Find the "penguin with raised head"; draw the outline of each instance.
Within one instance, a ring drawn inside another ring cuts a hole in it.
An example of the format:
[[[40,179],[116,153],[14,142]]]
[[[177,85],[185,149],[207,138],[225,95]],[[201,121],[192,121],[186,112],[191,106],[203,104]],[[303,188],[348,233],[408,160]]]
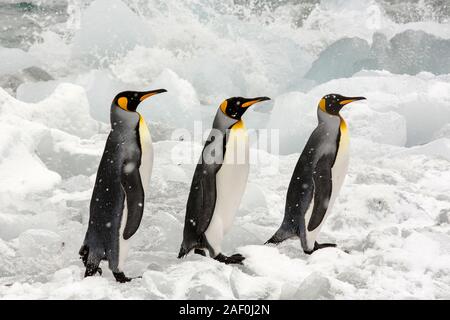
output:
[[[318,244],[316,240],[323,225],[333,206],[335,200],[339,193],[347,173],[349,157],[349,136],[346,123],[340,114],[340,110],[349,103],[366,99],[362,97],[346,97],[336,94],[328,94],[321,99],[318,106],[318,125],[309,138],[295,168],[288,188],[285,209],[284,219],[280,228],[267,243],[277,244],[289,238],[299,237],[305,254],[310,254],[319,249],[327,247],[335,247],[335,244]]]
[[[128,253],[129,240],[136,232],[142,219],[147,190],[152,171],[153,159],[152,140],[144,118],[136,111],[139,104],[146,99],[154,95],[165,92],[165,89],[143,92],[126,91],[118,94],[112,102],[110,115],[111,123],[111,129],[98,170],[90,204],[90,214],[88,227],[83,244],[79,252],[81,258],[86,268],[85,277],[92,276],[99,272],[100,276],[102,271],[99,267],[101,260],[107,260],[115,278],[119,282],[129,282],[131,278],[126,277],[123,271],[123,267]]]
[[[182,258],[195,248],[195,253],[205,256],[208,252],[210,257],[227,264],[242,264],[244,257],[239,254],[225,256],[222,252],[221,244],[224,236],[231,227],[234,220],[235,214],[239,207],[247,182],[249,171],[249,150],[248,137],[244,123],[241,118],[250,106],[259,102],[270,100],[267,96],[250,99],[235,97],[225,100],[219,107],[213,123],[213,128],[206,142],[194,174],[187,203],[183,239],[178,258]]]

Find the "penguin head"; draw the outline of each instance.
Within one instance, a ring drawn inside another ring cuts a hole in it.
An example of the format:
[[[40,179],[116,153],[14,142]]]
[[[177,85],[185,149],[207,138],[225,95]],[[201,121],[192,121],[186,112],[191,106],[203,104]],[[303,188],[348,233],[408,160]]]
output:
[[[162,93],[168,91],[164,89],[159,89],[157,90],[147,91],[143,92],[129,91],[125,91],[120,93],[115,97],[113,101],[113,105],[117,106],[127,111],[135,112],[139,104],[146,99],[154,95]]]
[[[326,113],[333,115],[339,115],[340,110],[346,105],[352,102],[353,102],[367,99],[364,97],[347,97],[337,94],[328,94],[321,99],[319,103],[319,109]]]
[[[271,99],[267,97],[263,97],[251,98],[233,97],[223,101],[220,107],[221,110],[224,114],[233,119],[240,120],[242,116],[247,110],[251,106],[259,102],[270,100]]]

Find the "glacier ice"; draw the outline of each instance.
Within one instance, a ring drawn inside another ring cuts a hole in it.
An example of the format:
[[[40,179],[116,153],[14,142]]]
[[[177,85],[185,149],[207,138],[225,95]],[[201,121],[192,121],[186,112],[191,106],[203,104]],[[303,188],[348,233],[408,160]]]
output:
[[[321,52],[318,58],[312,65],[311,69],[306,73],[305,77],[321,83],[328,81],[332,79],[349,77],[362,69],[363,63],[370,55],[370,47],[366,40],[358,38],[345,38],[337,41]]]
[[[389,40],[386,35],[380,32],[374,33],[371,47],[366,40],[358,38],[344,38],[336,41],[322,51],[305,76],[307,78],[322,83],[333,79],[349,77],[361,70],[386,70],[398,74],[406,74],[415,75],[421,72],[430,72],[437,75],[450,73],[450,59],[447,53],[450,49],[450,40],[441,38],[420,30],[407,30],[395,35]]]

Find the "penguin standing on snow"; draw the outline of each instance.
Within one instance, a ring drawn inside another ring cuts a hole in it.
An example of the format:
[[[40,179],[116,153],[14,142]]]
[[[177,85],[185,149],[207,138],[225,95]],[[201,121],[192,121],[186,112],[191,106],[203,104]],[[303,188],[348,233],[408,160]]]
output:
[[[107,260],[116,280],[120,282],[127,282],[132,280],[123,274],[123,267],[128,251],[129,239],[134,235],[138,228],[142,218],[146,193],[152,170],[153,160],[152,140],[144,118],[136,110],[139,104],[146,99],[152,96],[167,91],[164,89],[145,92],[133,92],[129,91],[118,94],[113,101],[111,108],[111,129],[98,170],[95,184],[90,204],[90,215],[88,229],[82,246],[79,253],[86,268],[85,277],[103,273],[99,267],[101,260]]]
[[[305,254],[310,254],[319,249],[327,247],[335,247],[335,244],[318,244],[316,240],[325,220],[329,214],[338,195],[347,173],[349,156],[349,137],[346,123],[339,113],[344,106],[355,101],[364,100],[364,97],[345,97],[334,93],[321,98],[318,108],[318,125],[311,135],[304,149],[296,166],[288,188],[284,219],[280,228],[268,242],[277,244],[289,238],[299,237]]]
[[[186,209],[183,241],[181,247],[178,258],[185,256],[194,248],[196,253],[205,256],[207,250],[211,258],[227,264],[242,264],[244,257],[238,253],[229,257],[222,254],[221,245],[224,235],[231,227],[247,183],[249,171],[249,149],[247,132],[241,118],[248,108],[256,103],[271,99],[264,97],[249,99],[237,97],[225,100],[220,106],[213,123],[213,128],[206,142],[194,174]]]

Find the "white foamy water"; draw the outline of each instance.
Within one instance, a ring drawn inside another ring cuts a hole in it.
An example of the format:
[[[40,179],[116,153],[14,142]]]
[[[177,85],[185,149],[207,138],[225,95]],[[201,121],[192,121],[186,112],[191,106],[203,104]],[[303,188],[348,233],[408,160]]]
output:
[[[1,1],[0,15],[0,111],[0,298],[137,298],[144,299],[195,298],[268,299],[399,298],[450,298],[450,225],[450,29],[448,5],[438,1],[365,1],[360,0],[286,1],[135,0],[55,1],[35,0],[24,4],[19,1]],[[181,242],[185,206],[195,163],[183,163],[175,155],[184,153],[197,160],[202,141],[179,141],[172,130],[184,128],[193,133],[195,120],[209,128],[220,101],[231,96],[264,96],[273,100],[245,113],[246,127],[279,129],[281,156],[253,148],[252,155],[262,160],[252,165],[249,181],[235,224],[224,245],[227,255],[238,251],[246,256],[245,267],[227,266],[192,255],[182,261],[175,259]],[[83,269],[77,255],[86,229],[89,202],[97,168],[109,128],[109,110],[112,98],[121,90],[142,90],[164,88],[170,92],[154,97],[139,108],[147,120],[155,142],[155,166],[142,224],[133,241],[125,269],[129,276],[144,275],[126,286],[117,284],[106,269],[103,278],[82,279]],[[352,136],[349,175],[318,240],[338,243],[338,248],[319,251],[310,256],[303,255],[299,241],[291,240],[277,247],[262,246],[282,222],[287,185],[302,148],[316,124],[316,105],[322,96],[332,92],[368,98],[367,102],[350,105],[343,113]]]

